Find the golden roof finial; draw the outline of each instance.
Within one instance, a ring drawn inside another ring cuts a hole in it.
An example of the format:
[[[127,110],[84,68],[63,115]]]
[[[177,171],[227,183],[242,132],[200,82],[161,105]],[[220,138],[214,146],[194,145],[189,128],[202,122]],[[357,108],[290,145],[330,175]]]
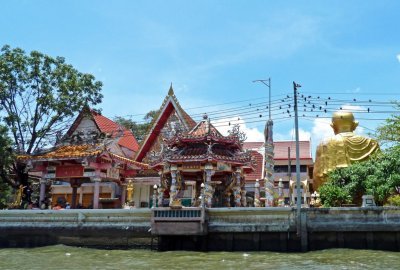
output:
[[[173,96],[174,94],[173,88],[172,85],[172,81],[171,83],[168,94],[169,96]]]

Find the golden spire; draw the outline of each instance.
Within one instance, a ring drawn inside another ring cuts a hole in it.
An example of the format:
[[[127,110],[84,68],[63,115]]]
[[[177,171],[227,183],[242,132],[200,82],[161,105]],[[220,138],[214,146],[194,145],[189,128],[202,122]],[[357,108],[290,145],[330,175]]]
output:
[[[174,91],[172,85],[172,81],[168,92],[169,97],[170,96],[173,96],[174,95]]]

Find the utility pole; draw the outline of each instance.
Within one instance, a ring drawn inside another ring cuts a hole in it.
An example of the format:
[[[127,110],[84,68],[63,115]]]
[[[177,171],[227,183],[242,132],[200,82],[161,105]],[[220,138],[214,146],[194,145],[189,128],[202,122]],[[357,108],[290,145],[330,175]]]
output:
[[[265,143],[264,148],[265,146],[264,159],[264,169],[263,176],[264,180],[265,198],[265,207],[273,206],[274,184],[274,156],[273,133],[273,122],[271,116],[271,78],[268,78],[268,80],[255,80],[252,82],[260,82],[267,86],[269,90],[269,107],[268,105],[269,113],[269,118],[266,123],[264,131]]]
[[[296,150],[296,180],[297,202],[297,212],[297,223],[296,221],[297,227],[297,234],[300,235],[301,225],[301,196],[300,183],[301,185],[300,176],[300,169],[299,148],[299,141],[298,120],[298,114],[297,93],[297,88],[301,87],[302,86],[298,84],[293,81],[294,95],[294,100],[295,122],[295,128]]]
[[[269,110],[269,119],[271,119],[271,78],[268,78],[268,80],[266,79],[254,80],[253,83],[256,82],[260,82],[267,86],[269,89],[269,108],[268,106]]]

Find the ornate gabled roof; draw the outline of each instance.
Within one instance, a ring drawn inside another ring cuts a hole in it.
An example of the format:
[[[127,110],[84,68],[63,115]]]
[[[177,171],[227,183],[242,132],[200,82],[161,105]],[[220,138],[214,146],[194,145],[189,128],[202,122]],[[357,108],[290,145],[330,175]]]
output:
[[[191,144],[175,148],[166,148],[162,153],[156,154],[153,158],[152,163],[152,167],[156,167],[165,162],[172,163],[211,162],[224,162],[235,165],[244,165],[248,164],[251,165],[252,157],[250,152],[244,152],[237,150],[230,149],[218,144],[197,143],[195,144]]]
[[[159,135],[162,129],[173,112],[176,112],[177,116],[182,123],[183,131],[188,131],[192,129],[197,123],[183,110],[178,101],[174,93],[172,83],[167,95],[164,100],[160,108],[157,112],[152,122],[145,138],[141,143],[139,147],[139,150],[136,156],[136,161],[142,161]]]
[[[98,144],[94,145],[88,144],[82,145],[68,145],[56,147],[52,148],[45,152],[35,155],[23,155],[16,157],[21,161],[26,161],[30,160],[35,161],[45,161],[66,160],[83,158],[88,157],[94,157],[105,154],[111,158],[121,161],[123,163],[134,165],[140,169],[147,169],[148,165],[143,163],[137,162],[131,159],[106,151],[104,144]]]
[[[217,143],[226,145],[228,148],[241,149],[241,143],[239,137],[234,134],[231,134],[227,136],[222,135],[215,127],[210,121],[206,115],[202,119],[193,129],[186,133],[180,133],[166,141],[168,145],[173,146],[181,144],[196,143],[204,142],[211,143]]]
[[[24,161],[31,160],[39,161],[52,160],[58,160],[73,159],[87,157],[92,156],[96,156],[102,153],[104,149],[101,145],[95,145],[86,144],[82,145],[68,145],[56,147],[48,150],[48,151],[35,155],[25,155],[17,156],[18,160]]]

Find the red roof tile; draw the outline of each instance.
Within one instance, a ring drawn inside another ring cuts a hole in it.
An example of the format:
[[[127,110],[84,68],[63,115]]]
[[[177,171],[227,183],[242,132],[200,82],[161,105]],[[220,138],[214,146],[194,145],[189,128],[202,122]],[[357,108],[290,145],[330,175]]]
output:
[[[139,147],[138,143],[136,139],[131,131],[126,129],[113,121],[102,115],[92,110],[92,114],[93,118],[101,132],[108,133],[112,133],[115,137],[122,129],[123,133],[123,134],[121,138],[119,139],[118,144],[131,150],[136,152],[137,151]]]
[[[247,149],[250,150],[254,149],[258,149],[264,146],[264,142],[244,142],[243,145],[243,149]]]
[[[131,150],[135,152],[138,151],[139,146],[137,141],[133,134],[130,130],[125,130],[123,135],[120,139],[118,143],[118,144]]]
[[[284,159],[288,159],[288,147],[290,147],[290,155],[291,159],[296,159],[296,146],[295,141],[276,141],[278,142],[274,142],[274,159],[277,160]],[[299,141],[299,149],[300,159],[312,159],[311,152],[311,145],[310,141]]]
[[[263,174],[262,172],[263,164],[263,155],[255,151],[251,151],[252,159],[255,160],[256,164],[254,166],[254,171],[246,175],[245,179],[248,180],[252,180],[261,179]]]
[[[96,112],[92,110],[91,112],[94,120],[101,132],[106,133],[117,133],[120,129],[121,131],[122,127],[113,121]]]

